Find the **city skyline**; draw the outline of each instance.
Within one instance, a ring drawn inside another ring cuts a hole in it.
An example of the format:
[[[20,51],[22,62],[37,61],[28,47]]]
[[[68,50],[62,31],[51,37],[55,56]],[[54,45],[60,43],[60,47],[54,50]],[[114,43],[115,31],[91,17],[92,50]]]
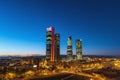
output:
[[[1,10],[0,17],[0,55],[14,54],[23,55],[24,55],[24,53],[45,55],[46,47],[46,28],[49,26],[54,26],[56,31],[54,32],[59,32],[61,36],[60,52],[62,52],[59,54],[65,54],[66,56],[67,46],[67,38],[72,35],[73,41],[72,43],[73,47],[73,52],[74,56],[76,54],[75,49],[75,39],[82,39],[83,51],[83,55],[119,55],[120,51],[119,49],[120,47],[120,42],[119,44],[120,39],[119,35],[120,35],[119,29],[120,23],[119,24],[120,18],[120,4],[119,6],[120,1],[115,0],[115,1],[110,0],[108,1],[99,0],[99,1],[82,1],[74,0],[76,1],[68,0],[64,1],[64,0],[57,1],[53,0],[48,1],[36,0],[35,1],[31,0],[11,0],[13,1],[5,0],[0,0],[0,12]]]

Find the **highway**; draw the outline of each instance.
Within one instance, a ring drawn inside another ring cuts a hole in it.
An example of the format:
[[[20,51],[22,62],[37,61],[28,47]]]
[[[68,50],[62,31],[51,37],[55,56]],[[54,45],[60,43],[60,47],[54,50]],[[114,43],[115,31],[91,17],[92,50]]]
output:
[[[52,76],[43,78],[39,78],[31,79],[29,80],[90,80],[90,78],[89,77],[81,76],[76,74],[66,73],[62,73],[64,74],[59,74]]]

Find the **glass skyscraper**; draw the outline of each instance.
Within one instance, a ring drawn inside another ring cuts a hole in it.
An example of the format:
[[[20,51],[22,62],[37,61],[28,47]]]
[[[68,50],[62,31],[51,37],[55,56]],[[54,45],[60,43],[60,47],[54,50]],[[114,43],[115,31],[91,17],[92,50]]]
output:
[[[68,60],[72,60],[73,59],[73,55],[72,46],[72,37],[70,37],[72,36],[68,37],[67,44],[67,56]]]
[[[49,60],[54,61],[54,27],[49,27],[47,28],[46,39],[46,59]]]
[[[55,42],[54,46],[55,50],[55,61],[61,60],[60,59],[60,34],[55,34]]]
[[[82,41],[79,39],[77,39],[76,42],[76,59],[78,60],[82,60]]]

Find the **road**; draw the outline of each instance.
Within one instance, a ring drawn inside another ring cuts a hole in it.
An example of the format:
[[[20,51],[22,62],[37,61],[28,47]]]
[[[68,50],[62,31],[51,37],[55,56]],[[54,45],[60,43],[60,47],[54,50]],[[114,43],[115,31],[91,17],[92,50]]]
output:
[[[44,78],[40,78],[30,79],[33,80],[90,80],[90,78],[89,77],[81,76],[76,74],[66,73],[62,73],[64,74],[60,74],[48,77]]]

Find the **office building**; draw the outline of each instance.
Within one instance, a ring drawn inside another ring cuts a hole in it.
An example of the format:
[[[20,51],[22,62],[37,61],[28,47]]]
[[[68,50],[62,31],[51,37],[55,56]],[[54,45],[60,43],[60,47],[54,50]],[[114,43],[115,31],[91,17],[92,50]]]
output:
[[[68,37],[67,44],[67,56],[68,60],[72,60],[73,59],[73,55],[72,46],[72,37],[70,37],[72,36]]]
[[[82,60],[82,41],[78,39],[76,41],[76,59],[78,60]]]
[[[46,41],[46,59],[49,60],[54,61],[54,27],[49,27],[47,28]]]
[[[54,47],[55,53],[54,51],[55,55],[54,54],[55,58],[54,56],[55,60],[56,61],[60,60],[60,34],[55,34],[55,40]]]

